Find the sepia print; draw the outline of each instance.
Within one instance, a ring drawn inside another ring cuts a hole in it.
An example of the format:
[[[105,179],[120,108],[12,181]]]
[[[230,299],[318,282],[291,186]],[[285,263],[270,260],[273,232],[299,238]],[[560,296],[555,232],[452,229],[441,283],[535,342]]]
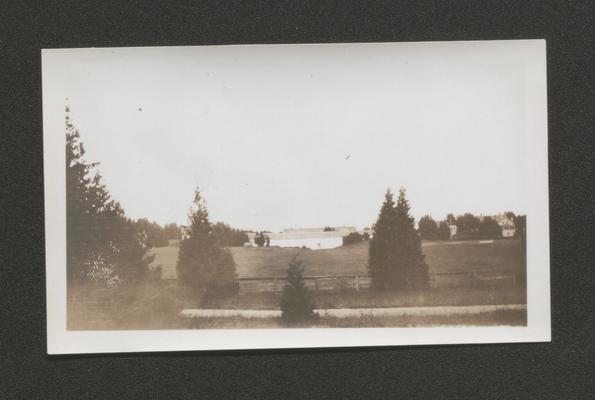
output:
[[[545,111],[545,57],[543,41],[396,44],[233,46],[48,50],[43,52],[48,300],[48,344],[50,352],[173,350],[549,340],[549,282],[547,210],[547,137]]]

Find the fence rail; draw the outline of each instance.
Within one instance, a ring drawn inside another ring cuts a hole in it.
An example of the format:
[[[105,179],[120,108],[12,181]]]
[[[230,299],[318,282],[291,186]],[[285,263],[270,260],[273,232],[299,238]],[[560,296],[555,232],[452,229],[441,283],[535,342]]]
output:
[[[519,281],[519,271],[515,270],[472,270],[470,271],[436,272],[430,272],[430,286],[434,288],[443,287],[475,287],[499,284],[507,284],[516,285]],[[371,276],[363,274],[354,275],[324,275],[303,277],[304,283],[307,289],[317,291],[359,290],[371,287]],[[237,279],[239,285],[240,293],[263,292],[277,292],[282,291],[288,278],[285,277],[245,277]]]

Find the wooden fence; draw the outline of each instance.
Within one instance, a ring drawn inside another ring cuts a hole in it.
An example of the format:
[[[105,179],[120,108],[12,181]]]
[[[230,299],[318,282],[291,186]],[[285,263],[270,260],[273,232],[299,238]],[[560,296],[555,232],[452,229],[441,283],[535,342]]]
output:
[[[511,270],[475,270],[471,271],[443,272],[430,272],[430,286],[434,288],[443,287],[470,287],[491,286],[503,284],[508,285],[516,285],[519,280],[519,271]],[[315,291],[330,291],[353,290],[357,291],[370,288],[372,278],[368,275],[343,275],[333,276],[327,275],[325,276],[311,276],[303,277],[304,283],[307,289]],[[288,278],[284,277],[250,277],[248,278],[238,278],[239,289],[241,293],[268,292],[281,292]]]

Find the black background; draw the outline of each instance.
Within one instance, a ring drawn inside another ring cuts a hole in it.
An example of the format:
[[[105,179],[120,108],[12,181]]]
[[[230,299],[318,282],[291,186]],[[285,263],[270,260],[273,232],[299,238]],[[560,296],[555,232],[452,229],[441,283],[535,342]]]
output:
[[[594,102],[595,7],[592,2],[518,1],[441,1],[381,2],[304,2],[278,1],[142,3],[90,1],[0,4],[0,105],[1,121],[0,274],[0,398],[272,398],[555,398],[594,398],[594,249],[593,221],[595,202],[589,195],[595,180],[593,164]],[[552,308],[553,343],[310,350],[70,356],[46,356],[42,123],[40,57],[41,48],[224,44],[516,39],[543,38],[547,40]]]

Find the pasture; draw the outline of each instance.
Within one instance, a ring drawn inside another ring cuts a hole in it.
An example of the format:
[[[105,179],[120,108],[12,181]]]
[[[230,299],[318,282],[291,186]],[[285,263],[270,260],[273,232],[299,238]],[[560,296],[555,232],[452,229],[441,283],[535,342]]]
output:
[[[313,250],[298,248],[231,248],[240,278],[271,277],[284,277],[290,260],[295,256],[302,261],[304,268],[304,276],[337,275],[366,275],[368,259],[368,241],[333,249]],[[524,269],[523,251],[521,241],[514,240],[499,240],[483,243],[478,241],[460,242],[424,242],[421,247],[431,272],[455,272],[475,270],[481,271],[506,270],[520,270]]]
[[[238,277],[245,278],[276,277],[280,278],[285,277],[289,262],[295,256],[301,260],[304,268],[304,276],[367,275],[368,251],[368,241],[332,249],[313,250],[300,248],[284,248],[276,247],[264,248],[238,247],[230,248],[237,267]],[[525,267],[524,253],[520,239],[506,239],[483,243],[476,241],[466,241],[422,242],[422,249],[431,272],[453,272],[477,270],[482,271],[512,270],[523,271]],[[179,241],[170,241],[170,246],[155,248],[151,251],[155,256],[152,266],[162,265],[162,279],[175,279]]]
[[[176,267],[179,248],[179,240],[169,240],[169,246],[163,247],[152,248],[150,253],[155,256],[150,268],[156,268],[157,266],[161,266],[162,272],[161,279],[177,279],[177,274]]]

